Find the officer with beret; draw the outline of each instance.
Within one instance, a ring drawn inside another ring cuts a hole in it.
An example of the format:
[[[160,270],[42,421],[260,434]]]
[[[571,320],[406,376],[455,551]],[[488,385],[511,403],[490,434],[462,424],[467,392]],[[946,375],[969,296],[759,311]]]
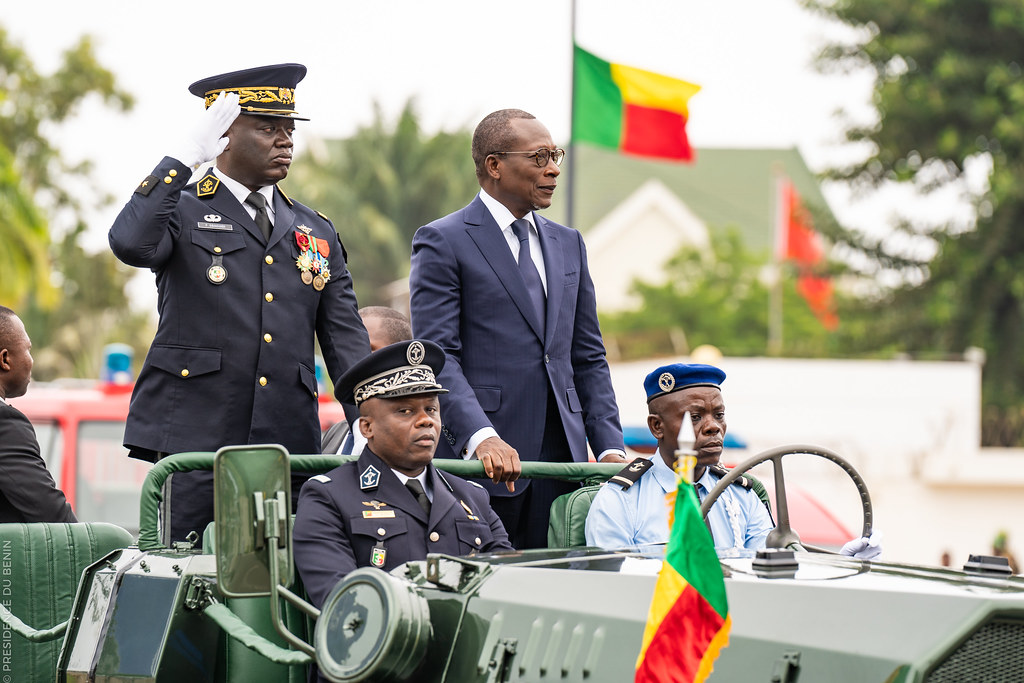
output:
[[[720,388],[726,374],[718,367],[702,364],[671,364],[657,368],[645,378],[644,385],[649,409],[648,426],[658,443],[658,452],[649,459],[637,459],[609,481],[594,498],[586,522],[586,540],[589,545],[613,548],[666,543],[669,535],[666,493],[676,490],[677,482],[673,467],[682,420],[687,414],[692,421],[697,459],[693,474],[697,495],[702,501],[727,472],[719,466],[726,430],[725,407]],[[775,527],[769,511],[755,492],[739,480],[726,490],[710,510],[707,519],[716,549],[756,549],[764,547],[767,535]],[[867,539],[855,539],[843,546],[842,553],[864,559],[875,557],[881,552],[880,543]]]
[[[356,403],[360,412],[359,427],[368,442],[358,460],[310,478],[300,492],[293,534],[294,558],[306,591],[314,605],[320,607],[336,583],[357,567],[373,566],[388,571],[408,561],[425,559],[430,552],[458,555],[512,549],[502,523],[490,507],[488,494],[480,485],[437,470],[431,463],[441,430],[438,395],[447,391],[435,380],[446,359],[438,345],[424,339],[396,343],[377,350],[351,368],[339,382],[339,399]]]
[[[140,183],[108,232],[113,254],[129,265],[153,270],[158,291],[159,326],[134,389],[124,439],[132,457],[155,461],[168,454],[186,451],[212,451],[229,444],[279,443],[294,453],[318,453],[320,444],[313,338],[318,337],[328,372],[335,380],[370,351],[367,335],[360,318],[343,247],[332,223],[325,216],[289,198],[277,184],[286,177],[292,160],[295,120],[304,120],[295,109],[295,88],[307,70],[300,64],[278,64],[217,75],[192,84],[188,90],[204,100],[206,109],[194,130]],[[211,477],[207,471],[174,475],[171,487],[170,538],[181,539],[192,529],[200,532],[213,517]],[[216,158],[216,165],[190,184],[193,170]]]

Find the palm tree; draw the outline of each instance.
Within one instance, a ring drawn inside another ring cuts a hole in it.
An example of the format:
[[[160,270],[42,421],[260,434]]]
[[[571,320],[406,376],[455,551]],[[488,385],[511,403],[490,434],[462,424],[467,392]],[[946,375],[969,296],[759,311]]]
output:
[[[375,105],[375,120],[347,139],[314,141],[309,152],[297,159],[287,181],[289,193],[332,218],[346,249],[360,304],[386,304],[385,286],[408,274],[411,239],[417,228],[466,204],[478,189],[470,153],[471,133],[466,130],[425,135],[419,124],[413,101],[408,100],[393,127],[385,121],[379,105]]]

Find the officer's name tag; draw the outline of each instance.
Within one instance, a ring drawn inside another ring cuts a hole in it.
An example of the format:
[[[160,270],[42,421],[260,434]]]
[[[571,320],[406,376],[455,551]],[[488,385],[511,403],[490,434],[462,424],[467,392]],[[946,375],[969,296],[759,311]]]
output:
[[[369,510],[362,513],[363,518],[375,519],[380,518],[395,518],[395,512],[392,510]]]
[[[233,224],[226,224],[203,222],[198,222],[197,227],[204,230],[231,231],[233,231]]]

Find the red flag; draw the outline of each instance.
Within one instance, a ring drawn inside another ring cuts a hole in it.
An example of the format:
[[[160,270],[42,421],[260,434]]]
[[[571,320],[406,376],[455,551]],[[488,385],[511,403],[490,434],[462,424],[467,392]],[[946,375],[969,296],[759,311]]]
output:
[[[780,182],[780,206],[782,221],[779,249],[780,260],[790,260],[796,264],[798,273],[797,289],[815,315],[829,331],[836,329],[839,321],[833,307],[833,287],[830,278],[815,273],[824,262],[824,251],[818,234],[814,231],[812,218],[804,207],[792,183],[788,179]]]

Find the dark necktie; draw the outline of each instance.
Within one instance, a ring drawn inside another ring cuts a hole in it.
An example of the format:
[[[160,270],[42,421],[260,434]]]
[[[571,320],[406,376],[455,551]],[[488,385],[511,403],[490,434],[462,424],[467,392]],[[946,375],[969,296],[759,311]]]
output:
[[[246,203],[255,208],[256,212],[255,217],[255,223],[260,228],[265,240],[269,242],[272,226],[266,207],[266,200],[264,196],[257,192],[253,192],[246,198]]]
[[[409,479],[406,483],[406,487],[413,493],[422,509],[429,516],[431,505],[430,501],[419,480],[415,479]]]
[[[541,331],[545,326],[546,300],[543,285],[538,271],[531,255],[529,240],[529,222],[525,219],[518,219],[512,223],[512,229],[520,243],[518,265],[531,299],[538,314]]]
[[[698,504],[698,508],[700,508],[701,501],[700,490],[700,486],[696,483],[694,483],[693,486],[696,496]],[[708,532],[712,539],[714,539],[713,534],[711,527],[710,518],[705,520],[705,521]],[[718,502],[716,500],[716,505]]]

